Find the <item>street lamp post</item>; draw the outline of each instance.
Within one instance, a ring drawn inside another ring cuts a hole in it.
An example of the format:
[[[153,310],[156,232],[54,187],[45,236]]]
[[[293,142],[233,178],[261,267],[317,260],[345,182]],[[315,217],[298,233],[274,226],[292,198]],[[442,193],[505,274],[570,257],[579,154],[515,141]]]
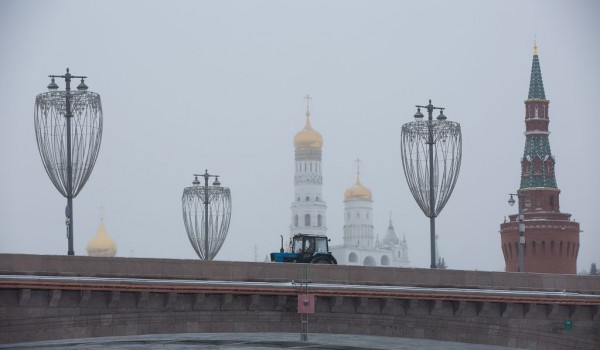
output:
[[[529,196],[521,194],[519,190],[515,195],[511,193],[508,202],[510,206],[514,206],[515,202],[513,196],[516,196],[518,199],[518,226],[519,234],[518,257],[518,272],[525,272],[524,263],[525,230],[524,217],[523,209],[523,205],[528,208],[530,207],[531,203],[531,199]]]
[[[402,126],[402,133],[401,142],[403,167],[407,182],[413,196],[426,216],[430,218],[430,236],[431,268],[437,268],[437,261],[435,243],[436,238],[435,229],[435,219],[439,214],[446,204],[455,186],[460,168],[462,149],[462,137],[459,123],[448,121],[443,112],[444,108],[433,106],[430,99],[429,104],[424,106],[416,105],[418,112],[414,115],[415,121],[407,123]],[[428,113],[428,119],[424,121],[420,108],[425,108]],[[434,121],[432,112],[437,109],[441,111],[439,115]]]
[[[222,187],[218,179],[219,175],[210,175],[206,169],[205,174],[194,174],[194,180],[191,187],[185,188],[182,198],[182,202],[184,223],[188,236],[193,247],[200,258],[204,260],[212,260],[216,255],[220,249],[224,241],[228,231],[231,214],[231,197],[229,188]],[[212,177],[216,178],[210,187],[208,181]],[[202,186],[198,177],[204,177],[204,186]]]
[[[71,75],[67,67],[65,75],[49,75],[51,82],[48,86],[48,92],[39,94],[36,98],[34,118],[37,144],[45,170],[58,191],[67,199],[67,206],[65,210],[68,245],[68,255],[74,255],[73,240],[73,200],[82,189],[91,174],[97,158],[101,142],[102,130],[102,119],[103,115],[100,97],[97,93],[87,91],[89,87],[84,83],[85,76],[77,76]],[[65,91],[59,91],[54,78],[63,78],[65,82]],[[77,91],[71,91],[71,79],[81,79],[81,83],[77,87]]]

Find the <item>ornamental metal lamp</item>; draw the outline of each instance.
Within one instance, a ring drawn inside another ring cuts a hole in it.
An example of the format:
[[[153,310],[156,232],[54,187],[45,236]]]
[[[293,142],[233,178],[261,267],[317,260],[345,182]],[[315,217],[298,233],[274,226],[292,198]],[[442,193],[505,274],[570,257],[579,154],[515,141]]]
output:
[[[190,242],[200,259],[212,261],[219,251],[227,235],[231,216],[231,199],[230,188],[222,187],[218,179],[219,175],[210,175],[206,169],[204,174],[194,174],[195,179],[190,187],[186,187],[183,192],[182,198],[183,220]],[[208,181],[210,177],[216,178],[210,187]],[[204,184],[203,187],[197,177],[204,177]]]
[[[444,108],[432,106],[430,99],[429,104],[425,106],[416,105],[418,112],[414,115],[415,121],[407,123],[402,126],[401,139],[402,163],[409,188],[417,203],[426,216],[430,218],[431,268],[437,268],[437,261],[435,243],[435,219],[440,213],[446,204],[453,190],[457,180],[460,168],[462,148],[462,139],[460,123],[449,121],[443,113]],[[428,113],[428,120],[423,120],[424,115],[419,110],[424,107]],[[441,110],[439,115],[434,121],[432,114],[434,109]]]
[[[525,272],[524,261],[525,232],[524,213],[524,207],[529,208],[532,203],[531,199],[528,195],[522,194],[520,190],[515,193],[509,193],[510,197],[507,203],[511,206],[514,206],[515,202],[514,196],[518,197],[518,220],[519,234],[518,257],[518,272]]]
[[[34,120],[37,144],[44,167],[50,179],[60,193],[67,198],[67,205],[65,209],[68,245],[68,255],[74,255],[73,244],[73,200],[83,188],[90,176],[98,156],[102,135],[103,116],[100,95],[94,92],[88,91],[88,86],[84,83],[85,76],[75,76],[70,74],[68,67],[65,75],[49,75],[51,82],[48,86],[48,92],[36,95]],[[65,82],[65,90],[60,92],[54,78],[63,78]],[[71,79],[82,79],[75,92],[70,90]]]

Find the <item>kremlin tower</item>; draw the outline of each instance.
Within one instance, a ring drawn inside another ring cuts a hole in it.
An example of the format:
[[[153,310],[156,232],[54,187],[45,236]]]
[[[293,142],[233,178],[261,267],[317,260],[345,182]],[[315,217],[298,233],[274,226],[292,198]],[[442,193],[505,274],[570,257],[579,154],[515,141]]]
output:
[[[326,220],[326,211],[327,207],[322,197],[322,178],[321,167],[323,139],[319,132],[313,129],[310,123],[309,96],[307,95],[306,123],[303,129],[296,134],[293,141],[295,149],[295,172],[294,183],[295,193],[294,200],[291,205],[292,222],[290,228],[290,239],[296,234],[300,233],[307,234],[318,234],[327,235]]]
[[[579,223],[571,220],[571,214],[560,213],[559,202],[560,189],[558,189],[555,174],[555,159],[551,152],[549,140],[549,101],[545,96],[538,54],[537,46],[534,46],[533,61],[532,65],[528,98],[525,102],[525,135],[526,139],[524,153],[521,159],[521,178],[518,203],[524,213],[524,272],[576,274],[576,264],[579,248]],[[500,225],[501,244],[507,272],[518,271],[519,234],[518,214],[509,215],[509,220]]]

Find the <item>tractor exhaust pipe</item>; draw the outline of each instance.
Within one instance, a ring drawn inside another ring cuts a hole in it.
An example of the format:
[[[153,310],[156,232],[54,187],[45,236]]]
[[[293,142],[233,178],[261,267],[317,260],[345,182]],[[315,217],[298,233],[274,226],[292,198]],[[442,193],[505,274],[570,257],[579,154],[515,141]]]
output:
[[[283,235],[280,235],[281,239],[281,244],[280,253],[284,253],[283,240]]]

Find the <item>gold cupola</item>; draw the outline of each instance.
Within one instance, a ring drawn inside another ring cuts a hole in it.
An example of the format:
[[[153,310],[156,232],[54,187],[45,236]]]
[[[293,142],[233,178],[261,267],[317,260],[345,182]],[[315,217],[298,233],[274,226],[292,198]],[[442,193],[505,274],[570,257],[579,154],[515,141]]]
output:
[[[306,148],[321,149],[323,144],[323,140],[321,134],[312,128],[310,121],[310,113],[308,103],[310,99],[309,94],[305,97],[307,100],[306,123],[304,128],[294,136],[294,147],[297,149],[302,148]]]
[[[361,183],[359,175],[359,166],[361,160],[357,159],[357,172],[356,181],[354,185],[346,190],[344,194],[344,200],[365,200],[372,201],[372,194],[371,190],[366,187]]]
[[[98,230],[95,236],[91,239],[87,245],[88,256],[101,257],[113,257],[116,255],[117,247],[115,241],[110,238],[106,231],[103,220],[103,217],[101,217],[100,225]]]

